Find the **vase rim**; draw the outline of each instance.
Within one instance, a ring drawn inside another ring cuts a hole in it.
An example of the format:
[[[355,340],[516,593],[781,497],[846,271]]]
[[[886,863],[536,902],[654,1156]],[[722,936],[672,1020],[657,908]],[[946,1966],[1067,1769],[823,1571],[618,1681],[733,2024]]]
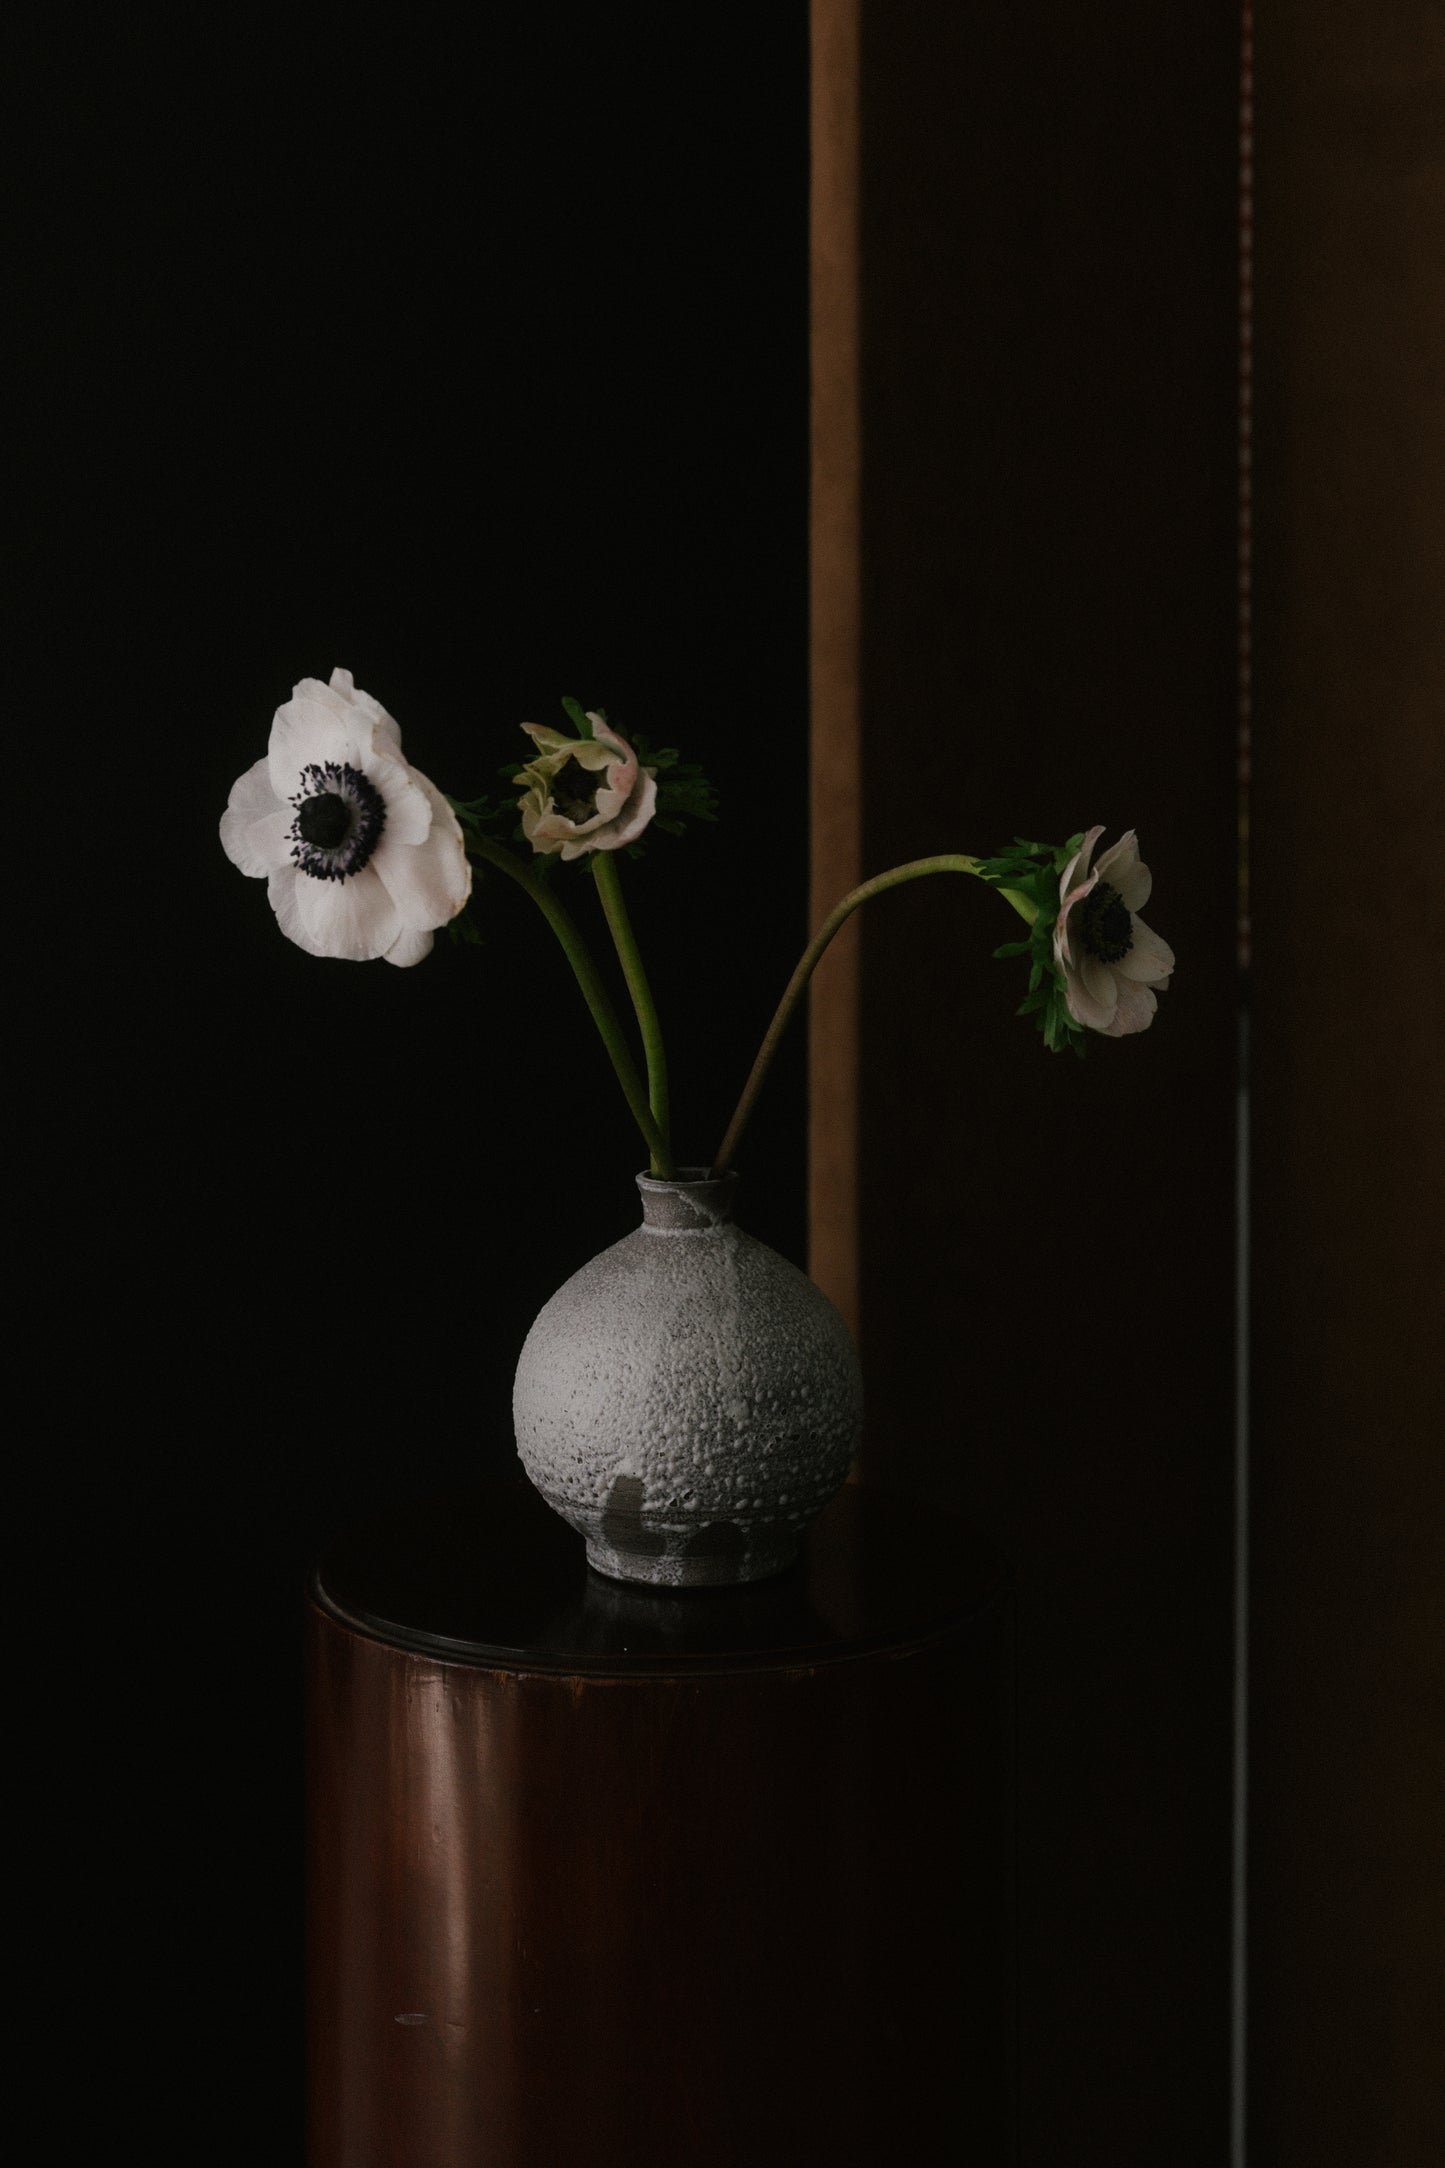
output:
[[[732,1169],[717,1177],[704,1168],[683,1167],[675,1178],[665,1179],[644,1172],[636,1177],[641,1197],[644,1232],[659,1235],[694,1235],[715,1234],[732,1222],[735,1207],[737,1183]]]
[[[737,1171],[729,1167],[721,1176],[714,1176],[708,1167],[685,1166],[674,1178],[656,1177],[645,1171],[638,1173],[635,1179],[639,1188],[645,1192],[671,1192],[687,1189],[716,1188],[737,1182]]]

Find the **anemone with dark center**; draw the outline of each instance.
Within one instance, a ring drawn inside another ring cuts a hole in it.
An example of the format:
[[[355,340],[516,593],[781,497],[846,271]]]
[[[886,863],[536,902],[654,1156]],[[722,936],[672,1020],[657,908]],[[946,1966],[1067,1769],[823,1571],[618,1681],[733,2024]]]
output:
[[[329,680],[301,679],[274,714],[266,753],[233,784],[220,825],[222,846],[243,874],[266,881],[268,901],[285,936],[310,955],[358,961],[381,959],[405,968],[431,951],[434,932],[466,906],[472,873],[456,813],[428,777],[403,758],[400,726],[373,697],[356,687],[350,672],[338,667]]]
[[[1109,1036],[1121,1036],[1146,1029],[1157,1009],[1157,993],[1167,988],[1175,964],[1172,949],[1137,915],[1149,901],[1152,885],[1150,872],[1140,859],[1135,831],[1129,830],[1091,866],[1092,856],[1103,831],[1098,825],[1080,837],[1080,846],[1059,874],[1060,905],[1053,929],[1053,955],[1068,1011],[1076,1023]]]

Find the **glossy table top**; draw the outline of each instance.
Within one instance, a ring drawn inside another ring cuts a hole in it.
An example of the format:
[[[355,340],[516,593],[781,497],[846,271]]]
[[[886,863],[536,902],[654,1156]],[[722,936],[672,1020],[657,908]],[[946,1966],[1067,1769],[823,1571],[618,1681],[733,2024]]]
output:
[[[581,1538],[550,1511],[519,1470],[476,1486],[397,1506],[384,1517],[356,1526],[327,1549],[312,1579],[312,1600],[333,1617],[374,1639],[489,1668],[609,1675],[811,1667],[890,1647],[907,1648],[960,1632],[1003,1599],[1010,1579],[1003,1557],[975,1530],[944,1510],[865,1485],[845,1485],[806,1537],[800,1562],[772,1580],[732,1589],[657,1591],[611,1581],[588,1569]]]

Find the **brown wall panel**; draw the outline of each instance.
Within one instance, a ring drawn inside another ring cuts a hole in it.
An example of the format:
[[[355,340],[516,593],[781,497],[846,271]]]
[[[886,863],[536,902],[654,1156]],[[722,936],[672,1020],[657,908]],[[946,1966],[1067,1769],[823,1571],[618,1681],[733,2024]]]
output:
[[[1216,2168],[1228,2145],[1232,1513],[1237,15],[1225,5],[987,8],[862,0],[860,44],[860,756],[863,871],[929,851],[989,849],[1016,831],[1060,838],[1095,821],[1138,829],[1157,882],[1151,918],[1181,959],[1154,1030],[1134,1042],[1092,1041],[1085,1064],[1049,1055],[1014,1011],[1020,970],[989,959],[1017,922],[971,881],[921,883],[879,900],[863,915],[859,1110],[861,1335],[873,1417],[867,1474],[972,1514],[1010,1550],[1019,1573],[1022,2158],[1029,2168],[1132,2162]]]
[[[1445,801],[1445,17],[1425,0],[1271,0],[1259,20],[1257,681],[1254,833],[1255,1117],[1251,2097],[1256,2156],[1281,2168],[1424,2168],[1445,2153],[1439,2046],[1445,2035],[1445,1600],[1444,1164],[1439,1133],[1445,1025],[1438,960],[1445,943],[1439,836]]]

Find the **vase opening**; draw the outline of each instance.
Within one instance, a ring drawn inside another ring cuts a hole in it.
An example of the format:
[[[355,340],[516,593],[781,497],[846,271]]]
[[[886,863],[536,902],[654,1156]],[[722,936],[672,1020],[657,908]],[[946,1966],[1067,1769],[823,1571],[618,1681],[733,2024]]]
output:
[[[655,1233],[699,1232],[731,1223],[733,1217],[738,1176],[731,1169],[721,1177],[713,1177],[708,1168],[685,1166],[675,1179],[668,1180],[641,1173],[635,1178],[642,1198],[643,1227]]]

